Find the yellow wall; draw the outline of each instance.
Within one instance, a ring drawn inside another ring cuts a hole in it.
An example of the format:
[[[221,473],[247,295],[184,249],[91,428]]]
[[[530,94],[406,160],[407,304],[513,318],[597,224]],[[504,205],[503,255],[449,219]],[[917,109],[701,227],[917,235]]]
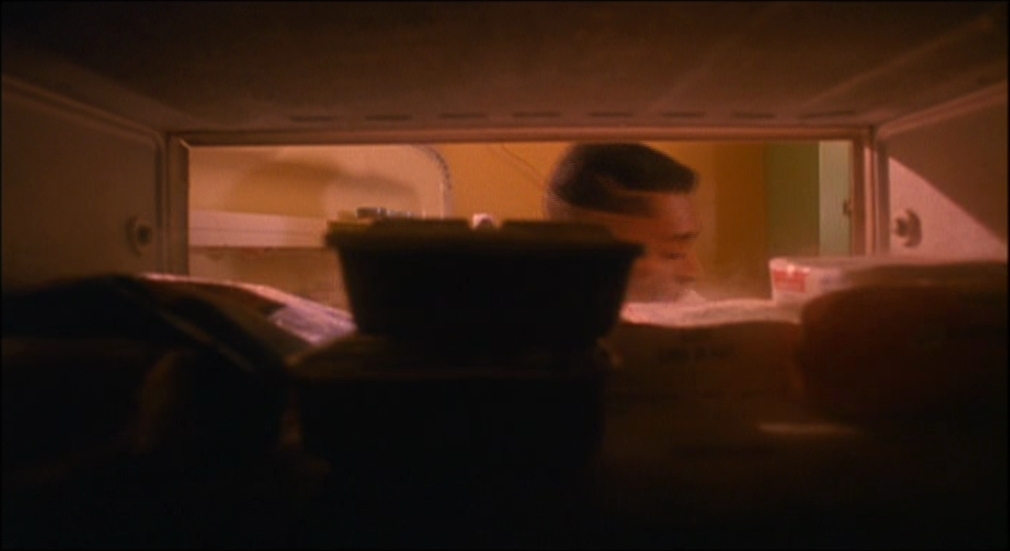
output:
[[[452,178],[453,196],[452,211],[454,215],[468,218],[474,214],[484,212],[492,214],[498,219],[542,219],[542,199],[547,180],[557,161],[570,144],[566,142],[524,142],[514,143],[443,144],[435,146],[446,161]]]
[[[745,143],[646,142],[695,170],[700,182],[695,198],[703,229],[698,244],[699,258],[705,270],[699,289],[703,295],[712,298],[729,298],[743,296],[770,296],[767,271],[767,219],[765,211],[764,143]],[[468,217],[479,212],[487,212],[499,219],[542,219],[542,198],[546,183],[559,158],[570,144],[561,142],[537,143],[517,143],[443,144],[436,146],[448,164],[452,180],[454,202],[452,211],[455,216]]]

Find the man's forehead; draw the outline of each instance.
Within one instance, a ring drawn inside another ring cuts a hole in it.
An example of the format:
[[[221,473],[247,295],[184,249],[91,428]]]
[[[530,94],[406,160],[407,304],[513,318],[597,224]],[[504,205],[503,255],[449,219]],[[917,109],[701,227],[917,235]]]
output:
[[[553,217],[562,220],[576,220],[584,222],[600,224],[609,228],[615,235],[638,241],[673,240],[693,239],[702,229],[693,204],[693,199],[689,194],[656,192],[634,192],[643,208],[640,214],[620,214],[604,211],[581,208],[553,198],[548,194],[548,207]]]
[[[653,219],[670,226],[688,228],[697,226],[698,222],[691,197],[687,194],[667,193],[654,193],[649,198],[650,214],[648,218]]]
[[[631,221],[611,227],[615,235],[637,241],[657,242],[662,241],[674,243],[694,240],[699,234],[699,226],[692,226],[671,224],[668,220],[656,218],[643,218],[636,221]]]
[[[692,238],[700,232],[700,225],[691,199],[688,195],[667,193],[663,194],[655,193],[649,200],[650,211],[647,216],[631,217],[623,217],[616,225],[615,229],[637,234],[652,239],[675,239]]]

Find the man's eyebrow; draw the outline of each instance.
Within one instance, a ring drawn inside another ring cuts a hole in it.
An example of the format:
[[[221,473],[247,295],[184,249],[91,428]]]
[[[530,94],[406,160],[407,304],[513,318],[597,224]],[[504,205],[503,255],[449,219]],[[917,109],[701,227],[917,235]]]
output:
[[[679,241],[693,239],[697,238],[701,233],[697,231],[692,231],[690,232],[676,233],[672,234],[668,234],[664,236],[666,239]]]

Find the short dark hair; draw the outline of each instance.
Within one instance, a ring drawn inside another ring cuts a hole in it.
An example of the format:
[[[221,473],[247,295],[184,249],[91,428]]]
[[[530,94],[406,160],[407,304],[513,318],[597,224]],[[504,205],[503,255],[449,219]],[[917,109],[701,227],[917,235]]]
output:
[[[563,201],[578,207],[614,213],[639,215],[648,213],[648,205],[639,198],[616,195],[612,190],[615,185],[629,191],[689,194],[696,187],[697,179],[695,172],[661,152],[639,143],[587,143],[575,145],[569,149],[559,162],[549,183],[550,192]]]

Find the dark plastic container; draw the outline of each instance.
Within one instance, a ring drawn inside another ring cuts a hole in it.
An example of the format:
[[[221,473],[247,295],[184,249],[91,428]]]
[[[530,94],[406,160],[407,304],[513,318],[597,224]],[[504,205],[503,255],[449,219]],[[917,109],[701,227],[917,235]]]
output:
[[[438,339],[458,345],[467,342],[482,346],[493,343],[534,347],[576,347],[590,345],[610,330],[617,321],[633,261],[643,252],[640,245],[616,240],[603,226],[545,222],[507,222],[499,229],[470,229],[465,220],[382,220],[366,226],[333,227],[326,242],[338,252],[351,308],[360,332],[409,339]]]
[[[354,335],[320,349],[296,362],[291,371],[297,394],[298,413],[306,450],[328,461],[341,479],[382,479],[410,474],[427,480],[444,476],[454,479],[469,473],[479,477],[515,474],[559,476],[564,473],[577,473],[591,462],[602,438],[604,380],[611,367],[609,357],[600,346],[556,354],[540,352],[508,354],[462,351],[374,336]]]

